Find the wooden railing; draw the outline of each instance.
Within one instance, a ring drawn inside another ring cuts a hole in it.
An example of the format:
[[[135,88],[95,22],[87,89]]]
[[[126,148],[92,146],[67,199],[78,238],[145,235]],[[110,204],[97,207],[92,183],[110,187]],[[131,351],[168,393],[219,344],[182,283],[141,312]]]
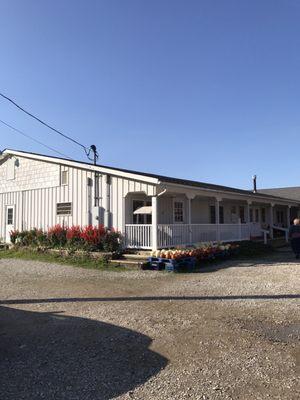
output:
[[[202,242],[232,241],[249,240],[250,238],[250,226],[246,224],[165,224],[157,224],[157,238],[158,248],[164,248],[194,244]],[[126,226],[125,230],[126,240],[126,246],[133,248],[151,248],[152,240],[152,225],[143,225],[131,224]]]
[[[276,230],[278,230],[284,232],[286,242],[290,241],[289,240],[289,229],[287,228],[285,228],[273,225],[272,227],[273,231]]]

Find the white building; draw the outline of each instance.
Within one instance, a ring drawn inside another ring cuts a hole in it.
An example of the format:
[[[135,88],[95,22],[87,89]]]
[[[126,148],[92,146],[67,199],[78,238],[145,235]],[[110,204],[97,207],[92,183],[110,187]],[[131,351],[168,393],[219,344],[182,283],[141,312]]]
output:
[[[74,225],[103,224],[121,231],[126,239],[127,247],[151,249],[184,245],[205,241],[226,241],[250,239],[250,237],[261,236],[264,229],[268,229],[271,237],[275,228],[284,231],[289,225],[291,218],[299,214],[299,201],[228,187],[155,175],[103,166],[96,166],[87,163],[14,150],[5,150],[0,157],[0,238],[8,243],[10,231],[16,229],[21,230],[35,228],[46,230],[55,224]]]

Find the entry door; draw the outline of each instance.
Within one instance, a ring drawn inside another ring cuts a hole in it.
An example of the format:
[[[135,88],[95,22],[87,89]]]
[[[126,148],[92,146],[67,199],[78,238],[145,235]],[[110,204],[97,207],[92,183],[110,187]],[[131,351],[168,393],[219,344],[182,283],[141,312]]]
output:
[[[13,229],[14,231],[14,221],[15,217],[14,212],[14,206],[7,206],[6,209],[6,236],[5,240],[8,244],[10,241],[10,233]]]

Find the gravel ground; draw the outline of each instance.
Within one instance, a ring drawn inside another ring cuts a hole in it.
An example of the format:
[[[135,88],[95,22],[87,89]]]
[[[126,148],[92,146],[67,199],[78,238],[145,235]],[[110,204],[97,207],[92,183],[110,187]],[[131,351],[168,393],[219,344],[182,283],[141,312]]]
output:
[[[0,260],[1,287],[0,292],[0,396],[1,400],[38,399],[96,400],[121,399],[173,400],[180,399],[284,399],[291,400],[300,398],[299,383],[299,302],[300,264],[295,262],[290,253],[282,253],[260,261],[250,262],[227,262],[216,268],[195,274],[168,274],[160,272],[142,271],[106,272],[38,262],[17,260]]]

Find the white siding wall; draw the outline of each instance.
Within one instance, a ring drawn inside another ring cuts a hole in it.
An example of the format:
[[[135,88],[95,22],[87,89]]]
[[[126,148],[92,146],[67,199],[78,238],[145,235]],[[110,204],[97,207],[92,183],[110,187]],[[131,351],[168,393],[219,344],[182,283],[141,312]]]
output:
[[[11,205],[15,206],[15,229],[28,229],[36,227],[46,229],[58,223],[68,225],[79,225],[84,226],[90,223],[96,223],[96,220],[92,220],[92,216],[94,201],[94,187],[87,184],[91,179],[94,186],[94,173],[84,169],[62,166],[58,164],[18,157],[15,169],[15,180],[6,180],[6,161],[0,165],[0,238],[5,238],[6,232],[6,206]],[[110,195],[111,226],[122,231],[125,223],[125,213],[123,205],[123,200],[129,191],[141,191],[150,196],[156,193],[155,185],[123,178],[111,176]],[[105,174],[99,177],[100,195],[99,207],[100,211],[100,222],[104,222],[103,218],[106,205],[107,187]],[[60,202],[72,202],[72,216],[56,216],[56,204]],[[68,171],[68,185],[60,186],[60,167]]]
[[[15,179],[11,180],[7,180],[6,177],[7,165],[12,163],[8,160],[0,165],[0,193],[5,193],[23,190],[28,190],[54,186],[58,186],[60,178],[59,173],[60,168],[58,164],[49,163],[18,157],[12,157],[15,163]]]

